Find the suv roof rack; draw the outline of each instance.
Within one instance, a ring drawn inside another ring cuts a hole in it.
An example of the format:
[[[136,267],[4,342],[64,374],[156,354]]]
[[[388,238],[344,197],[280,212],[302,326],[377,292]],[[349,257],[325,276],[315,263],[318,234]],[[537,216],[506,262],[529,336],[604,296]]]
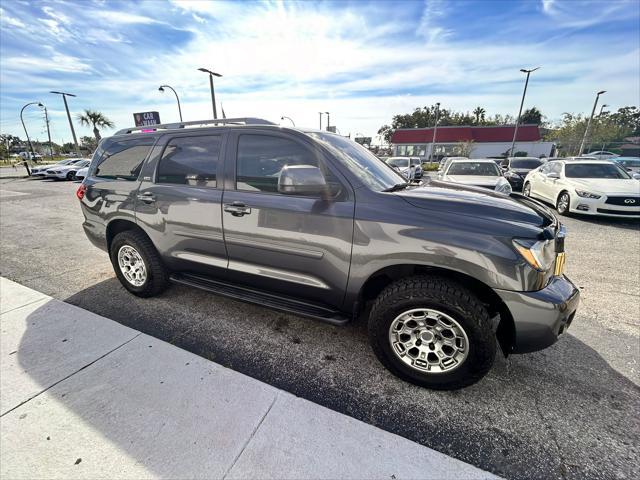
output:
[[[263,119],[250,117],[244,117],[240,118],[216,119],[161,124],[153,125],[129,127],[116,132],[115,135],[128,134],[145,130],[164,130],[177,129],[189,127],[214,125],[221,124],[233,124],[256,125],[278,125],[274,123]]]

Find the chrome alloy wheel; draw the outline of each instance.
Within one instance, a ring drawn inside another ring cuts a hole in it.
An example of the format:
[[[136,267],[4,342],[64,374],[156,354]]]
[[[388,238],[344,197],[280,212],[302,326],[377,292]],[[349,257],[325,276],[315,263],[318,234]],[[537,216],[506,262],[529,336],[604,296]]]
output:
[[[560,213],[562,213],[566,212],[569,208],[569,203],[570,201],[569,196],[567,193],[563,193],[558,200],[557,209]]]
[[[119,250],[117,254],[120,271],[128,282],[137,287],[142,286],[145,282],[147,278],[146,266],[140,254],[136,249],[129,245],[123,245]]]
[[[449,315],[436,310],[425,308],[419,308],[406,311],[397,316],[391,324],[389,331],[389,340],[393,351],[400,360],[410,367],[423,373],[448,373],[460,366],[467,358],[469,350],[469,343],[467,335],[461,325]]]

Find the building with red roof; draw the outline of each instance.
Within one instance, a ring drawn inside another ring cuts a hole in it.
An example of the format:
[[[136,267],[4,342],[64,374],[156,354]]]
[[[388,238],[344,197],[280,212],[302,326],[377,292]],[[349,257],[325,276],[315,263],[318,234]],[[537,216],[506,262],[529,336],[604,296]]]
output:
[[[515,125],[501,125],[499,126],[443,126],[437,128],[434,142],[434,128],[399,129],[394,132],[391,139],[394,155],[401,156],[418,156],[427,160],[435,143],[433,158],[460,155],[461,142],[471,142],[470,158],[500,157],[507,153],[511,146],[515,129]],[[519,125],[514,152],[526,152],[528,156],[552,156],[554,146],[553,142],[543,142],[538,125]]]

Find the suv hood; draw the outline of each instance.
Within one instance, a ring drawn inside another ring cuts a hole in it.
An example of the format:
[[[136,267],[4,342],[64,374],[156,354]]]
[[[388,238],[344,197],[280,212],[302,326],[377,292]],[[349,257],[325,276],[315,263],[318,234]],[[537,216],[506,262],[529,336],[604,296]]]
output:
[[[536,201],[519,194],[504,195],[488,189],[434,180],[420,187],[394,192],[415,207],[454,214],[476,217],[500,222],[517,223],[543,228],[547,226],[557,224],[557,219],[548,208]]]

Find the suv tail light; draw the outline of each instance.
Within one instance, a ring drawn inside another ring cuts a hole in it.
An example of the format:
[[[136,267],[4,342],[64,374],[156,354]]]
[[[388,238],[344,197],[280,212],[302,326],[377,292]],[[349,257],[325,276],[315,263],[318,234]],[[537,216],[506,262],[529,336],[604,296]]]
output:
[[[76,193],[77,198],[80,200],[81,200],[84,198],[87,188],[85,184],[81,184],[77,190]]]

